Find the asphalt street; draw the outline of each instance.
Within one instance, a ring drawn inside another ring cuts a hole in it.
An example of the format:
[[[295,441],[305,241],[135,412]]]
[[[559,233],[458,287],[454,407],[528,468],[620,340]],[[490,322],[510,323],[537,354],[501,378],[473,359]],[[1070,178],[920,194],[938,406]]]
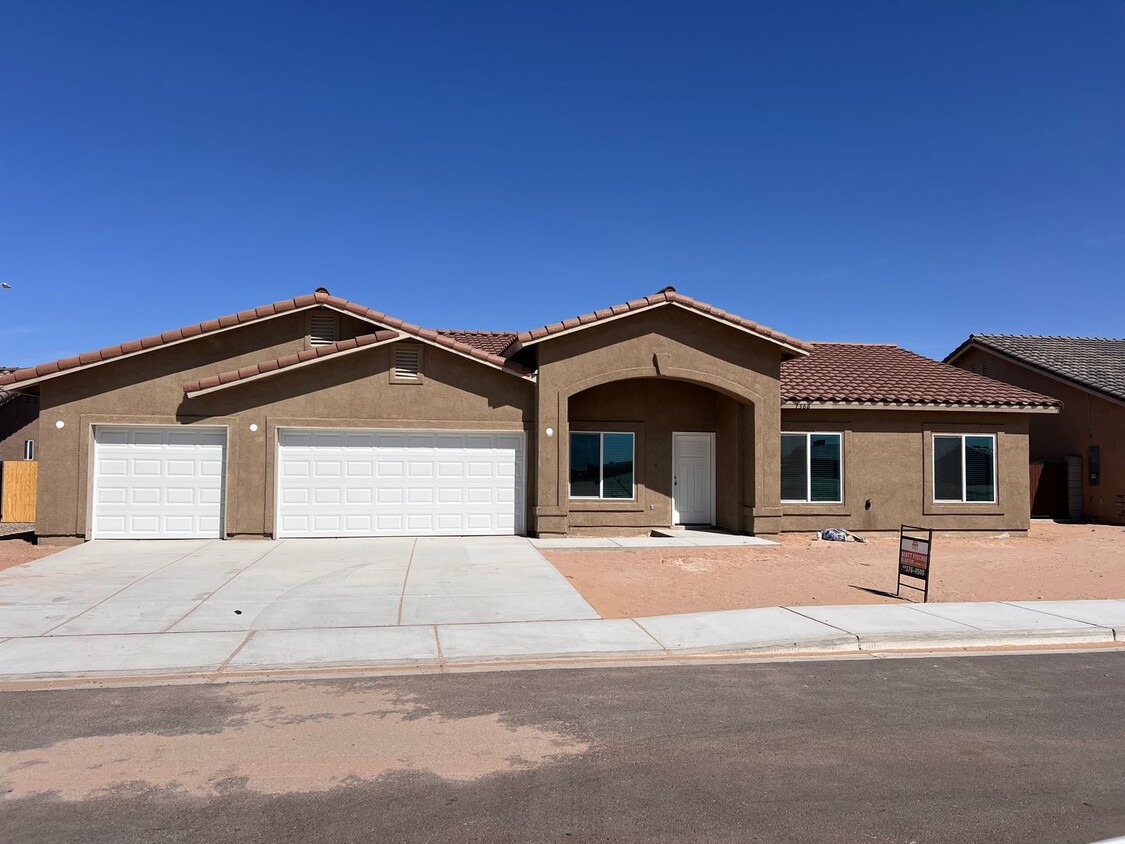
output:
[[[379,678],[0,693],[0,840],[20,844],[39,842],[753,841],[779,842],[1090,842],[1125,833],[1125,652],[1082,653],[531,671]]]

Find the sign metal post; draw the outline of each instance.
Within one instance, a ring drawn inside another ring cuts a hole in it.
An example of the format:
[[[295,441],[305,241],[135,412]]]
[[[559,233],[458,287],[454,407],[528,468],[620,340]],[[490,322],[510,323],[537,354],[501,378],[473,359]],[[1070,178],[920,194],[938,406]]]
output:
[[[900,533],[898,572],[898,584],[895,597],[901,597],[901,589],[905,587],[923,592],[923,603],[928,602],[928,592],[933,530],[929,529],[901,524]],[[923,580],[923,588],[903,581],[903,576]]]

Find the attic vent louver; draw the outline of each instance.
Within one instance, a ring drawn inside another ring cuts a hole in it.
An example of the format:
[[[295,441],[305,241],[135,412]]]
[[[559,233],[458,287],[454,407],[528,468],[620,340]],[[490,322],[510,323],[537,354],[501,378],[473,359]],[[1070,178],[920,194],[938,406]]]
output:
[[[310,346],[322,346],[337,342],[337,315],[329,311],[319,310],[311,313],[309,320],[309,338]]]
[[[421,349],[414,346],[401,346],[394,349],[394,367],[393,376],[395,381],[416,381],[420,379]]]

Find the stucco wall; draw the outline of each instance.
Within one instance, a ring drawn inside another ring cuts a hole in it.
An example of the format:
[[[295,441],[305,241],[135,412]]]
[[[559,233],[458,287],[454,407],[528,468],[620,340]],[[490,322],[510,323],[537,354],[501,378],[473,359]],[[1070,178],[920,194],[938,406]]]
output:
[[[389,375],[390,347],[376,347],[189,400],[184,399],[183,383],[303,349],[306,342],[306,315],[293,314],[46,381],[41,388],[40,498],[37,529],[45,539],[87,536],[93,424],[181,424],[220,425],[228,428],[226,533],[231,536],[273,533],[275,443],[278,426],[443,428],[475,430],[525,430],[534,412],[534,384],[433,347],[424,347],[423,380],[421,384],[391,384]],[[534,464],[529,446],[528,485],[534,489]]]
[[[777,533],[779,516],[779,430],[780,410],[779,375],[782,350],[776,345],[694,313],[671,307],[662,307],[550,339],[538,345],[538,415],[536,430],[538,474],[536,528],[540,535],[560,535],[570,532],[573,509],[568,496],[570,397],[601,385],[636,378],[689,382],[718,391],[744,405],[740,414],[733,414],[728,406],[719,417],[729,434],[737,428],[738,460],[742,470],[737,496],[724,502],[726,527],[764,535]],[[587,530],[617,520],[617,505],[607,502],[593,504],[576,517],[576,526]],[[544,435],[548,426],[557,433],[553,438]]]
[[[741,404],[723,394],[688,382],[651,378],[626,380],[602,385],[572,396],[569,405],[570,431],[627,431],[635,433],[635,501],[568,501],[570,531],[575,534],[632,531],[669,526],[672,522],[673,432],[716,433],[716,524],[737,531],[739,490],[742,468],[737,459]]]
[[[1026,531],[1029,524],[1027,414],[889,410],[809,411],[783,410],[782,431],[843,432],[843,503],[838,505],[783,503],[782,530],[807,532],[834,526],[861,532],[898,530],[902,523],[942,530]],[[997,504],[934,504],[932,486],[932,435],[936,433],[988,433],[997,435]]]
[[[970,348],[955,364],[969,370],[974,363],[986,362],[989,377],[1060,399],[1063,403],[1063,410],[1057,415],[1036,415],[1031,418],[1029,455],[1031,461],[1063,462],[1067,456],[1080,456],[1083,463],[1083,502],[1085,516],[1092,520],[1125,525],[1125,406],[1032,370],[1009,359],[977,348]],[[1095,445],[1100,447],[1101,467],[1101,483],[1095,486],[1088,483],[1087,448]]]

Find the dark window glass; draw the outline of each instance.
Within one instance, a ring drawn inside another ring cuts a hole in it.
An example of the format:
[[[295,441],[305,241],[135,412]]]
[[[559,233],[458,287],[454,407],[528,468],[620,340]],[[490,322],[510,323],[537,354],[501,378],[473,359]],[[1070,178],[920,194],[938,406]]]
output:
[[[960,436],[935,436],[933,447],[934,475],[934,498],[938,501],[961,501],[963,492],[962,480],[962,441]]]
[[[807,500],[807,436],[803,434],[783,434],[781,444],[781,500],[802,501]]]
[[[974,502],[990,502],[995,500],[994,457],[994,438],[990,436],[966,436],[965,444],[966,500]]]
[[[634,477],[634,439],[632,433],[603,433],[603,484],[602,497],[609,499],[632,499],[634,495],[633,489]]]
[[[815,435],[810,435],[810,472],[811,500],[815,502],[836,502],[841,500],[841,482],[840,435]]]
[[[598,497],[600,493],[600,435],[595,433],[571,433],[570,438],[570,497]]]

